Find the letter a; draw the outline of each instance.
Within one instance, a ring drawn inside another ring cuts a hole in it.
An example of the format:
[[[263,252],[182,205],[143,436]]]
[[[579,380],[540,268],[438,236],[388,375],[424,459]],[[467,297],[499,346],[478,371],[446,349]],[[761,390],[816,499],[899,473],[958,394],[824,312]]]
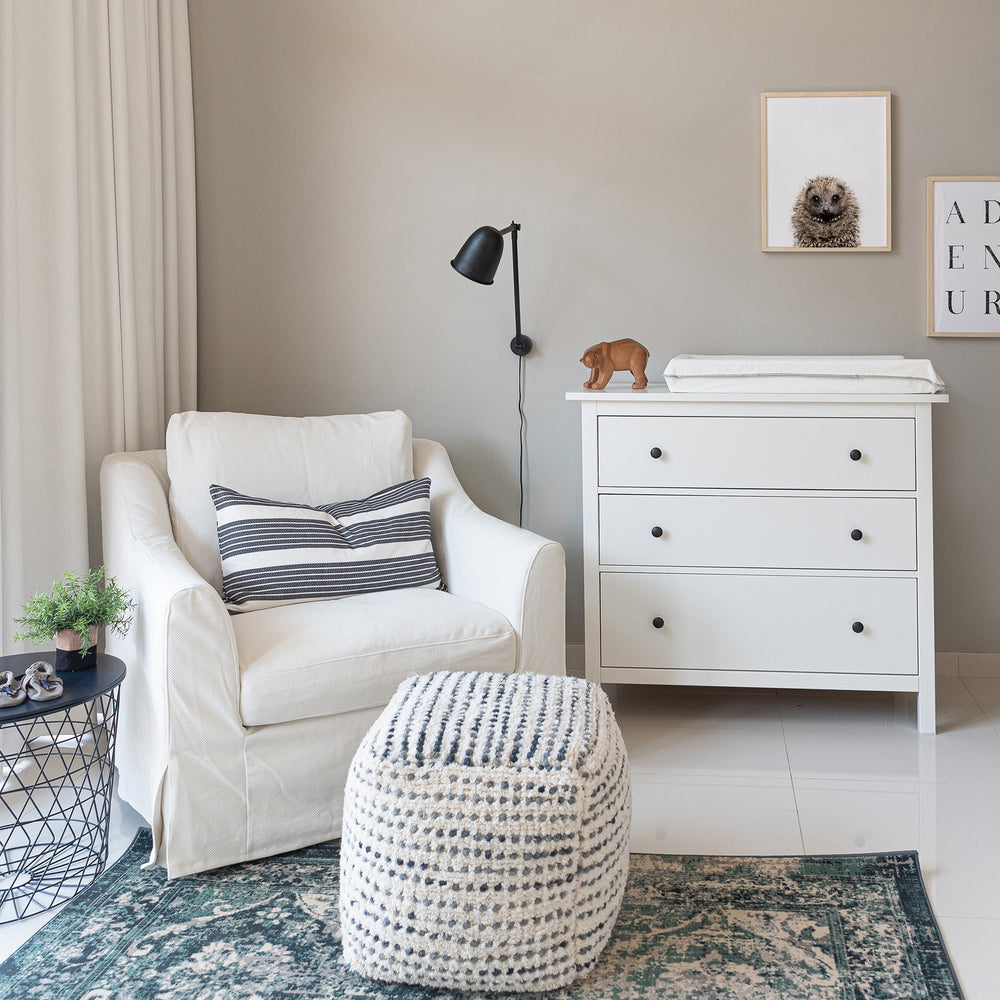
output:
[[[950,212],[945,220],[945,224],[950,223],[953,215],[957,215],[959,222],[963,224],[965,221],[957,202],[955,201]]]

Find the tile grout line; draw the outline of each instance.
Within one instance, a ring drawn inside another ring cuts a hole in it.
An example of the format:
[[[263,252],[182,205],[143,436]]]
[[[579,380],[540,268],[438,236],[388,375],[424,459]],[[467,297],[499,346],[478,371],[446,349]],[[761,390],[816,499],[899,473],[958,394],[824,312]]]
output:
[[[989,711],[981,703],[974,692],[966,682],[966,678],[959,674],[959,678],[963,686],[992,729],[1000,736],[1000,727],[993,719]]]
[[[804,837],[801,816],[798,804],[796,784],[792,768],[784,723],[780,692],[776,689],[774,693],[785,754],[789,780],[795,810],[796,820],[799,835],[801,854],[805,855]]]

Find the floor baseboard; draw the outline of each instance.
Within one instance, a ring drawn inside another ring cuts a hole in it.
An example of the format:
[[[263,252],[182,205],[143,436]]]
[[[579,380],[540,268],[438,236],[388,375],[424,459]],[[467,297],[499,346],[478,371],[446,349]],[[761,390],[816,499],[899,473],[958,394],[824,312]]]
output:
[[[940,669],[942,657],[954,657],[957,661],[957,675],[964,677],[1000,677],[1000,653],[988,652],[962,652],[951,654],[938,652],[937,661]]]

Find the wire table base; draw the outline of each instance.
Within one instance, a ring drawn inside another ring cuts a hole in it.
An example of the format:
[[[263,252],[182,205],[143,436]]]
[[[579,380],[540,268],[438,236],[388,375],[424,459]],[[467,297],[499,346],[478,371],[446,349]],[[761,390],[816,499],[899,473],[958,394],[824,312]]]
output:
[[[113,657],[100,657],[106,662],[91,670],[76,672],[87,676],[62,675],[66,688],[62,697],[51,702],[0,710],[0,924],[45,911],[70,899],[99,875],[107,862],[120,682],[125,668]],[[13,669],[9,662],[23,657],[0,657],[0,668]]]

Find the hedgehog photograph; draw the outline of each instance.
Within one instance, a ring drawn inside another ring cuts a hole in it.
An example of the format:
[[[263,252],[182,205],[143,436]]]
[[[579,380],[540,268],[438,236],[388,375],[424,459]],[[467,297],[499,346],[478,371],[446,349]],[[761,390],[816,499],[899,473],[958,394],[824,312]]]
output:
[[[852,248],[860,246],[860,206],[852,189],[841,179],[831,176],[817,176],[807,181],[797,197],[791,217],[791,224],[795,247],[810,248]]]

